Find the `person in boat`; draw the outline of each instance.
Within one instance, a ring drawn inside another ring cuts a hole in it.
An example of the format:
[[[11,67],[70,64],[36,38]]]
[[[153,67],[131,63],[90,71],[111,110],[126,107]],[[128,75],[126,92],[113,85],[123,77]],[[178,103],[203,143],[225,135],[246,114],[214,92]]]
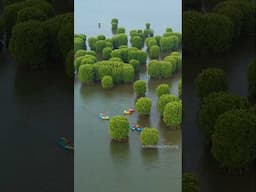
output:
[[[137,124],[136,123],[134,127],[136,128],[139,128],[139,125]]]

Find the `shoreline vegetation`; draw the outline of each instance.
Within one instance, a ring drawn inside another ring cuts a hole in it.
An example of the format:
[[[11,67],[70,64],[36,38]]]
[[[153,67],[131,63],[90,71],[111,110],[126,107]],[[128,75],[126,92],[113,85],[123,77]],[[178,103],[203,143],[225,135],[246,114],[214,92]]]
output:
[[[117,18],[113,18],[110,24],[112,36],[107,38],[103,33],[96,36],[88,37],[84,34],[75,34],[74,39],[74,62],[75,74],[83,86],[94,86],[99,83],[103,89],[114,89],[115,86],[125,84],[133,84],[133,90],[137,98],[135,102],[135,108],[137,113],[148,118],[152,107],[152,99],[147,96],[147,81],[139,79],[139,75],[141,66],[145,66],[150,79],[162,79],[168,80],[176,73],[181,70],[181,34],[173,31],[168,26],[162,36],[158,35],[154,36],[154,31],[151,27],[150,23],[145,23],[145,29],[131,29],[127,35],[125,27],[119,27],[119,22]],[[182,117],[181,86],[181,79],[178,86],[179,97],[174,95],[170,94],[170,86],[167,84],[160,84],[155,91],[158,96],[159,110],[166,126],[178,128],[180,126]],[[115,116],[110,118],[109,127],[109,133],[113,142],[122,143],[127,143],[131,124],[126,116]],[[157,128],[145,128],[141,131],[140,138],[142,145],[156,145],[159,139],[159,133]]]

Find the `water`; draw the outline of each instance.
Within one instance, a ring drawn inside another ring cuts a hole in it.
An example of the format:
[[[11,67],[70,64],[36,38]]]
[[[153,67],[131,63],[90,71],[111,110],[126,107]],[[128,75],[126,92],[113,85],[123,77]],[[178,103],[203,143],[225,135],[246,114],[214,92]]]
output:
[[[73,138],[73,82],[67,79],[64,71],[26,72],[16,71],[16,63],[9,53],[3,51],[0,55],[0,77],[1,97],[0,101],[1,107],[0,113],[1,121],[1,134],[0,141],[2,154],[0,162],[2,166],[1,171],[3,175],[0,184],[2,191],[43,191],[47,192],[54,191],[58,191],[69,192],[73,190],[73,181],[74,173],[73,160],[74,156],[73,153],[68,153],[57,146],[57,142],[60,137],[65,136]]]
[[[201,185],[201,191],[208,192],[225,192],[229,191],[236,192],[256,192],[256,171],[255,166],[249,167],[249,170],[242,175],[228,175],[219,169],[218,165],[211,156],[209,148],[205,147],[204,137],[198,127],[197,121],[197,117],[200,103],[195,93],[194,80],[199,72],[204,68],[213,67],[219,67],[225,70],[228,80],[230,92],[236,94],[244,96],[248,96],[247,71],[247,67],[255,58],[255,54],[254,39],[247,39],[241,43],[237,43],[231,51],[225,55],[205,58],[203,57],[199,57],[195,58],[187,56],[183,56],[183,79],[182,77],[183,85],[183,106],[184,110],[183,131],[182,137],[183,139],[183,171],[190,171],[198,175]]]
[[[181,191],[181,130],[168,128],[164,126],[156,109],[157,98],[155,92],[155,88],[161,83],[167,83],[172,85],[171,93],[178,95],[177,90],[177,84],[181,76],[180,72],[168,80],[160,81],[150,81],[144,66],[140,73],[140,79],[145,79],[148,83],[148,89],[147,96],[154,100],[150,117],[141,117],[136,113],[128,117],[132,124],[137,122],[143,126],[155,127],[159,129],[160,135],[159,145],[173,145],[179,147],[176,149],[160,149],[148,150],[142,149],[139,137],[139,133],[130,132],[128,144],[116,144],[112,143],[108,133],[108,122],[97,119],[97,113],[103,111],[107,112],[109,116],[121,115],[124,109],[134,106],[135,96],[133,93],[132,85],[121,85],[117,86],[112,90],[103,90],[100,85],[90,86],[84,86],[76,79],[74,88],[75,112],[75,192],[91,191],[100,192],[106,191],[117,192],[121,191],[126,192],[135,191],[133,192],[155,191],[164,192],[168,191],[177,192]],[[88,37],[103,34],[111,37],[111,20],[114,16],[119,19],[119,26],[124,26],[127,30],[139,28],[145,28],[145,23],[149,21],[156,34],[162,34],[167,26],[171,26],[176,31],[181,31],[181,1],[176,0],[171,2],[161,0],[157,2],[141,1],[119,1],[115,0],[105,1],[89,1],[75,0],[75,33],[85,33]],[[97,28],[98,21],[102,24],[101,30]]]

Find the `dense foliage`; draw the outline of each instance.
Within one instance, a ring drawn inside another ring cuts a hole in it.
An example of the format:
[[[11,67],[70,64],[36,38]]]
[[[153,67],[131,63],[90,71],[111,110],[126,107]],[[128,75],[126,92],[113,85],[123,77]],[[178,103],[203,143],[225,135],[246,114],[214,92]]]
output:
[[[255,160],[256,154],[256,115],[245,110],[232,110],[222,114],[217,120],[215,126],[215,130],[212,137],[212,152],[213,156],[220,164],[223,167],[231,170],[244,168]]]
[[[141,133],[140,137],[142,145],[156,145],[159,139],[159,134],[157,129],[153,128],[144,128],[142,132]]]
[[[31,67],[29,66],[44,64],[47,60],[48,53],[47,40],[47,35],[43,27],[42,23],[41,23],[37,21],[29,21],[21,23],[20,23],[14,26],[13,31],[12,37],[10,41],[10,50],[13,55],[17,61],[19,65],[27,67]]]
[[[121,34],[117,34],[112,37],[113,48],[115,49],[119,48],[119,47],[124,45],[127,46],[128,42],[128,38],[126,34],[120,33]]]
[[[107,89],[114,87],[113,86],[113,80],[111,76],[107,75],[103,77],[101,81],[101,84],[102,88]]]
[[[102,55],[105,60],[107,60],[111,58],[112,48],[108,47],[105,47],[102,51]]]
[[[48,56],[50,61],[56,64],[62,64],[66,56],[65,54],[64,56],[64,52],[68,52],[69,50],[74,49],[74,43],[70,35],[73,36],[73,24],[74,20],[73,17],[73,13],[64,13],[66,14],[58,15],[47,20],[43,23],[44,28],[47,32],[48,46]],[[67,40],[67,42],[62,42],[63,40]],[[68,30],[66,31],[61,31],[63,30]]]
[[[166,105],[171,102],[174,101],[179,101],[179,98],[177,96],[170,94],[164,94],[163,96],[162,94],[158,100],[157,104],[157,108],[160,114],[163,115],[164,110]]]
[[[152,102],[153,101],[149,98],[146,97],[143,97],[139,98],[136,102],[135,107],[137,112],[142,115],[149,115],[151,110]]]
[[[217,5],[216,4],[217,9],[220,7],[232,7],[238,9],[241,14],[242,18],[240,19],[242,20],[241,33],[242,35],[255,34],[255,5],[253,1],[247,0],[230,0],[221,2]],[[237,16],[233,16],[232,20],[234,21],[234,17],[238,17]],[[222,13],[222,14],[227,15],[226,13]]]
[[[151,60],[148,65],[148,73],[152,79],[165,79],[171,77],[173,72],[173,67],[172,63],[165,61],[163,61]]]
[[[146,82],[142,80],[137,80],[136,82],[135,80],[133,87],[134,91],[136,94],[136,95],[140,97],[141,96],[145,96],[145,94],[147,90]]]
[[[221,114],[227,111],[235,109],[244,109],[248,107],[248,102],[246,98],[239,96],[223,92],[220,92],[216,93],[212,93],[203,99],[203,102],[199,112],[199,123],[200,127],[208,140],[210,140],[210,138],[214,131],[214,128],[216,121]]]
[[[196,178],[193,174],[189,173],[184,173],[182,176],[182,191],[185,192],[199,192],[199,182],[197,178],[197,176]]]
[[[179,99],[179,101],[174,101],[170,102],[165,106],[163,114],[163,120],[166,125],[172,127],[177,127],[181,124],[182,120],[182,103]]]
[[[170,92],[170,86],[167,84],[162,84],[158,85],[158,87],[156,89],[157,96],[159,97],[165,94],[169,94]]]
[[[204,69],[197,77],[195,81],[196,91],[198,96],[201,98],[208,96],[209,94],[213,92],[226,91],[227,89],[227,80],[224,72],[222,69],[214,68],[207,68],[209,69]]]
[[[159,59],[160,53],[160,47],[156,45],[152,46],[151,46],[149,50],[149,55],[150,59]]]
[[[84,50],[85,52],[86,47],[86,43],[85,45],[86,40],[86,36],[84,35],[75,35],[74,38],[74,50],[76,54],[78,50],[79,51]]]
[[[46,17],[50,17],[53,16],[53,8],[51,4],[46,1],[42,0],[27,0],[25,1],[21,1],[10,4],[4,7],[3,13],[3,17],[5,26],[5,29],[7,33],[11,33],[12,31],[13,26],[16,24],[19,12],[22,11],[23,13],[21,13],[20,19],[24,19],[32,16],[33,17],[35,17],[38,19],[38,14],[37,16],[35,15],[39,12],[35,13],[29,12],[28,14],[28,9],[26,9],[25,14],[22,9],[26,8],[31,8],[36,9],[34,8],[41,10]],[[39,13],[40,15],[39,17],[42,19],[42,13]],[[30,15],[30,13],[34,15]]]
[[[90,84],[94,82],[95,78],[95,67],[93,65],[89,64],[84,64],[86,65],[82,65],[79,70],[78,75],[79,80],[83,83],[86,84]]]
[[[22,9],[18,12],[17,17],[17,23],[26,22],[24,21],[33,20],[37,20],[42,21],[46,20],[48,16],[44,13],[44,11],[38,8],[32,7],[26,7]]]
[[[227,50],[230,46],[234,36],[234,32],[233,25],[232,21],[227,17],[223,15],[214,13],[204,14],[194,11],[188,11],[183,13],[183,48],[186,53],[199,54],[218,54],[223,52]]]
[[[132,47],[139,48],[137,49],[142,49],[144,45],[144,41],[143,38],[137,35],[136,36],[132,36],[131,39],[131,43]]]
[[[127,118],[123,116],[115,116],[110,119],[109,126],[109,132],[112,140],[119,141],[119,142],[124,141],[128,139],[129,131],[129,122]]]
[[[219,14],[226,16],[232,21],[234,28],[234,38],[236,39],[240,37],[240,35],[242,27],[242,19],[243,15],[241,11],[238,7],[233,5],[233,3],[229,3],[231,4],[220,4],[215,7],[214,11]]]

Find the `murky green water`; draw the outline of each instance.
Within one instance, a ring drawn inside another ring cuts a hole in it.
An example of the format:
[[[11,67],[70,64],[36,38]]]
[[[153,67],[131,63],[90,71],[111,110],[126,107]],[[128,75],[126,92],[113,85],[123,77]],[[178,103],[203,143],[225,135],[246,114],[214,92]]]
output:
[[[155,127],[159,129],[160,133],[160,138],[159,145],[172,145],[179,148],[166,148],[150,150],[142,149],[139,137],[139,133],[134,132],[130,132],[128,144],[112,144],[108,132],[108,122],[97,119],[97,114],[102,111],[107,112],[109,116],[121,115],[124,109],[134,106],[135,96],[133,93],[132,85],[120,85],[111,90],[103,90],[100,85],[92,86],[84,86],[77,80],[75,80],[74,92],[75,106],[75,192],[91,191],[96,192],[110,191],[113,192],[149,192],[153,191],[164,192],[168,191],[177,192],[181,192],[181,130],[170,129],[164,126],[156,109],[157,98],[155,92],[155,88],[162,82],[172,85],[171,92],[177,95],[177,85],[178,81],[181,77],[181,73],[178,73],[169,80],[161,81],[151,81],[147,75],[145,67],[141,68],[140,79],[148,80],[148,89],[147,96],[153,100],[153,104],[151,113],[149,117],[141,117],[136,113],[128,117],[131,123],[138,123],[143,126]],[[89,1],[75,0],[75,31],[78,33],[84,33],[91,37],[102,33],[111,36],[111,30],[110,22],[113,17],[119,18],[120,26],[126,27],[127,31],[134,28],[144,28],[145,22],[150,22],[156,33],[162,34],[167,26],[172,26],[175,31],[181,31],[181,0],[176,0],[171,2],[161,0],[157,2],[141,1],[119,1],[115,0],[103,1]],[[102,23],[101,29],[96,28],[99,21]]]

